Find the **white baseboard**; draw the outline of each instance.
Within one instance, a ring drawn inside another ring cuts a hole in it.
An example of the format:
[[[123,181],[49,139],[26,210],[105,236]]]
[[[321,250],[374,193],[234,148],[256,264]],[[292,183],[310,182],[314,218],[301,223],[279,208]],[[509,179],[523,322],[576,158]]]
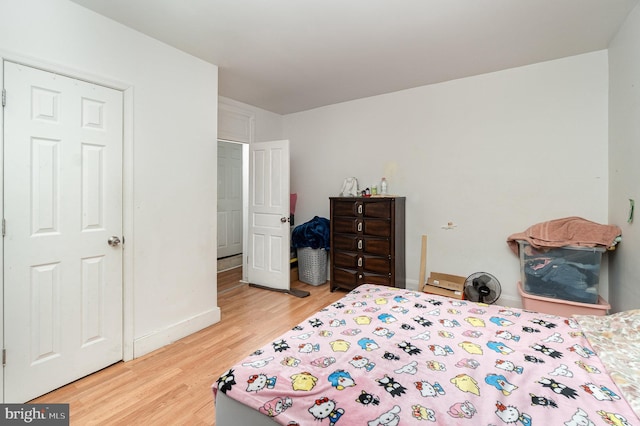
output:
[[[170,326],[162,330],[159,330],[141,337],[134,340],[134,358],[137,358],[203,329],[220,321],[221,317],[221,311],[219,307],[209,310]]]
[[[501,295],[497,302],[497,304],[504,306],[506,306],[516,308],[522,308],[522,301],[520,297],[519,296],[503,295],[505,294]]]

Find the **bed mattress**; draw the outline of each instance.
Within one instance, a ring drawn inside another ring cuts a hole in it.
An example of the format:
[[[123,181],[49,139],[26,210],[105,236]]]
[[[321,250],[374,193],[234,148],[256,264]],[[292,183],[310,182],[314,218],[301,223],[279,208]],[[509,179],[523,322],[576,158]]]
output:
[[[491,424],[640,425],[640,421],[625,395],[610,376],[607,369],[575,319],[504,307],[463,301],[407,290],[367,284],[357,288],[338,301],[310,317],[264,347],[259,348],[220,377],[213,386],[216,401],[217,425],[257,424],[393,425],[425,423],[472,425]]]

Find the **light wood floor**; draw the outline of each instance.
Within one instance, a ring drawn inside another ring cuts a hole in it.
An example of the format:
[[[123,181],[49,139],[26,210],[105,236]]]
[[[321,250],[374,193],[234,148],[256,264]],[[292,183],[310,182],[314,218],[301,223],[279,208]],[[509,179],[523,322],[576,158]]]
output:
[[[292,287],[310,291],[311,295],[305,298],[297,298],[287,294],[254,288],[240,282],[241,267],[218,274],[218,304],[222,312],[220,322],[201,331],[135,360],[116,364],[32,401],[34,403],[70,403],[71,425],[213,425],[215,416],[211,386],[223,372],[259,347],[268,343],[315,312],[341,298],[345,293],[329,291],[329,285],[313,286],[298,282],[292,283]]]

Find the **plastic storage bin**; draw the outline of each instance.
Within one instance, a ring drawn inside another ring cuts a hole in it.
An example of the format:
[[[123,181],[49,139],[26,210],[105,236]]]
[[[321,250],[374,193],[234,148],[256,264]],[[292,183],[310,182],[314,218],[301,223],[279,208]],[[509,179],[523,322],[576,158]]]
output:
[[[297,248],[299,281],[313,285],[318,285],[326,283],[327,279],[327,251],[324,249],[315,249],[308,247]]]
[[[521,296],[523,308],[527,310],[568,317],[572,315],[591,315],[604,316],[610,308],[610,305],[599,295],[597,304],[573,302],[559,299],[555,299],[532,295],[525,293],[522,288],[522,283],[518,281],[518,289]]]
[[[545,297],[577,302],[594,304],[598,303],[600,266],[602,254],[606,249],[598,247],[591,248],[583,247],[566,247],[546,249],[536,249],[525,241],[518,241],[519,245],[522,281],[525,293]]]

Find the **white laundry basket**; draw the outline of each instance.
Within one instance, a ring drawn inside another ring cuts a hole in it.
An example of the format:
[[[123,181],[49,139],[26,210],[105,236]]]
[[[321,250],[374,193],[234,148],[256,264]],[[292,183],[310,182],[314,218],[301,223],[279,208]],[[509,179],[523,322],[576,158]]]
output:
[[[308,247],[303,247],[301,248],[297,248],[298,266],[299,281],[313,285],[320,285],[327,282],[327,265],[328,261],[327,252],[325,249],[315,249]]]

